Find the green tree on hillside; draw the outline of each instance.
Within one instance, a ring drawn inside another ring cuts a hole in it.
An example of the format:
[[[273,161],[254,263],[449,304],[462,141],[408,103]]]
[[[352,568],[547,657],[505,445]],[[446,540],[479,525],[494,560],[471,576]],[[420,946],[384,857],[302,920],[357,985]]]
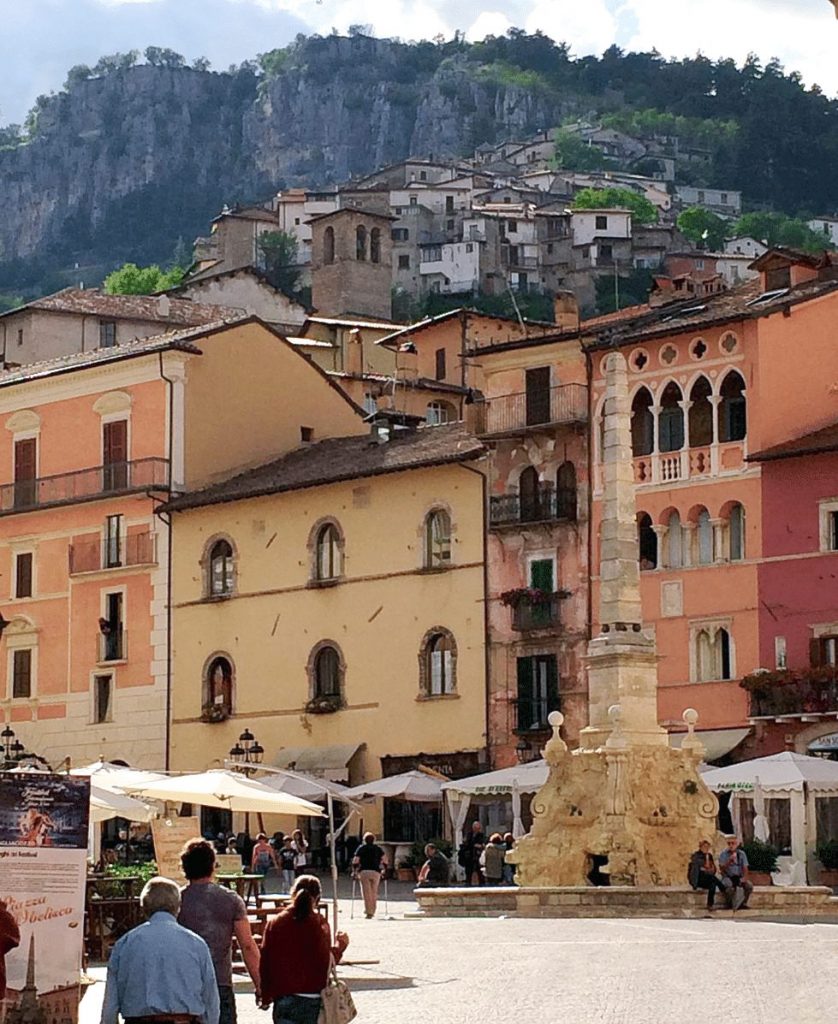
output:
[[[733,230],[736,236],[748,235],[765,242],[770,246],[777,245],[786,246],[815,254],[835,247],[825,235],[810,228],[805,221],[774,212],[751,212],[743,215],[736,223]]]
[[[149,65],[170,68],[181,68],[185,66],[186,62],[184,57],[180,54],[168,48],[163,48],[155,46],[148,46],[144,52],[145,59]]]
[[[725,238],[730,229],[728,223],[722,218],[711,212],[699,207],[692,207],[680,212],[676,224],[679,231],[698,247],[712,251],[720,251],[723,247]]]
[[[572,205],[573,209],[586,210],[606,208],[619,208],[631,210],[633,221],[640,224],[653,224],[658,222],[658,212],[654,205],[645,197],[627,188],[609,187],[604,189],[588,188],[582,189],[576,195]]]
[[[292,234],[280,230],[264,232],[258,238],[257,245],[260,256],[260,263],[271,283],[290,297],[297,291],[300,273],[297,261],[297,240]]]
[[[555,135],[555,159],[557,168],[575,171],[591,171],[602,170],[613,165],[613,161],[609,160],[598,147],[590,146],[576,134],[559,128]]]
[[[185,273],[182,267],[176,266],[164,271],[157,264],[139,268],[135,263],[127,263],[105,277],[104,290],[107,294],[125,294],[148,295],[158,293],[177,286],[182,282]]]

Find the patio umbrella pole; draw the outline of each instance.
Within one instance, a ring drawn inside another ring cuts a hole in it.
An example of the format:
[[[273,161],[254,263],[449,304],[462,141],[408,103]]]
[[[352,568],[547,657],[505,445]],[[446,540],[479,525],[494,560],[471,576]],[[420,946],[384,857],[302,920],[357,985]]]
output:
[[[337,933],[338,923],[338,871],[336,857],[336,843],[333,798],[330,791],[326,790],[329,825],[330,870],[332,882],[333,900],[333,937]]]

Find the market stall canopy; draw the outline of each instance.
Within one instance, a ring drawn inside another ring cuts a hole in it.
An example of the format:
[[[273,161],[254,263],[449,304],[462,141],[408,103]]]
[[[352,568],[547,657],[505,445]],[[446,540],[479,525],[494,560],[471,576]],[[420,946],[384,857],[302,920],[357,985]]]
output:
[[[220,769],[214,769],[202,773],[186,774],[149,783],[124,786],[126,791],[144,798],[186,803],[193,803],[207,807],[215,807],[233,811],[318,817],[323,816],[323,810],[314,804],[288,793],[278,791],[268,786],[263,782],[250,779],[239,773]]]
[[[347,787],[332,781],[298,773],[289,773],[283,772],[275,774],[266,774],[260,777],[259,781],[275,791],[287,793],[305,800],[314,802],[325,799],[327,791],[335,800],[346,800]]]
[[[90,820],[94,823],[100,823],[117,817],[136,822],[146,822],[157,816],[157,811],[135,798],[129,796],[124,793],[116,793],[100,788],[95,784],[91,783],[90,798]]]
[[[804,785],[811,791],[838,793],[838,761],[788,752],[777,754],[751,760],[720,768],[711,769],[702,775],[703,780],[711,790],[719,792],[734,791],[753,791],[757,779],[760,788],[767,793],[774,791],[803,791]]]
[[[289,769],[298,773],[306,773],[333,781],[347,778],[349,762],[366,745],[363,743],[283,748],[275,758],[275,767]]]
[[[737,729],[701,730],[695,731],[695,738],[704,744],[705,749],[704,758],[705,762],[711,762],[719,759],[728,754],[738,746],[751,732],[751,728],[741,728]],[[675,748],[680,748],[683,740],[688,734],[687,732],[669,733],[669,744]]]
[[[167,776],[161,773],[130,768],[125,766],[99,760],[91,764],[70,770],[70,776],[90,777],[92,782],[98,789],[116,793],[121,793],[131,787],[136,788],[140,786],[166,780]]]
[[[378,798],[390,798],[414,802],[439,803],[442,799],[442,786],[444,777],[426,770],[414,770],[372,781],[346,790],[344,795],[351,800],[372,800]]]
[[[521,793],[535,793],[547,782],[548,767],[544,758],[539,760],[444,783],[441,788],[445,792],[452,792],[472,796],[503,796],[512,794],[515,785]]]

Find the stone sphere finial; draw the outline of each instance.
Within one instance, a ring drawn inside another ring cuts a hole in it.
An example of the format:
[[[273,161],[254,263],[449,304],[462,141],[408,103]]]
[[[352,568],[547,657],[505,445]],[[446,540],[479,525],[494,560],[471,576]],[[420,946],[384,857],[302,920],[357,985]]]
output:
[[[559,711],[553,711],[548,716],[548,723],[553,730],[554,734],[558,735],[561,727],[564,722],[564,715]]]
[[[692,708],[686,708],[682,714],[682,718],[686,725],[689,733],[693,733],[694,730],[699,718],[698,712]]]
[[[618,704],[612,704],[608,710],[608,717],[613,727],[617,727],[621,718],[621,706]]]

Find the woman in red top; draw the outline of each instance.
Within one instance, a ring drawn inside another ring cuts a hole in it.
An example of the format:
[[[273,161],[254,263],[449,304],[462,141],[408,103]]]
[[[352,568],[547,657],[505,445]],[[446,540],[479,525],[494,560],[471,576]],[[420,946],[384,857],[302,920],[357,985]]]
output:
[[[316,911],[321,893],[320,881],[312,875],[302,875],[296,879],[292,892],[292,905],[270,919],[266,925],[261,948],[261,987],[262,1009],[273,1003],[273,1024],[317,1024],[321,1003],[320,993],[327,984],[331,956],[338,962],[349,941],[344,932],[337,932],[333,947],[328,921]]]

